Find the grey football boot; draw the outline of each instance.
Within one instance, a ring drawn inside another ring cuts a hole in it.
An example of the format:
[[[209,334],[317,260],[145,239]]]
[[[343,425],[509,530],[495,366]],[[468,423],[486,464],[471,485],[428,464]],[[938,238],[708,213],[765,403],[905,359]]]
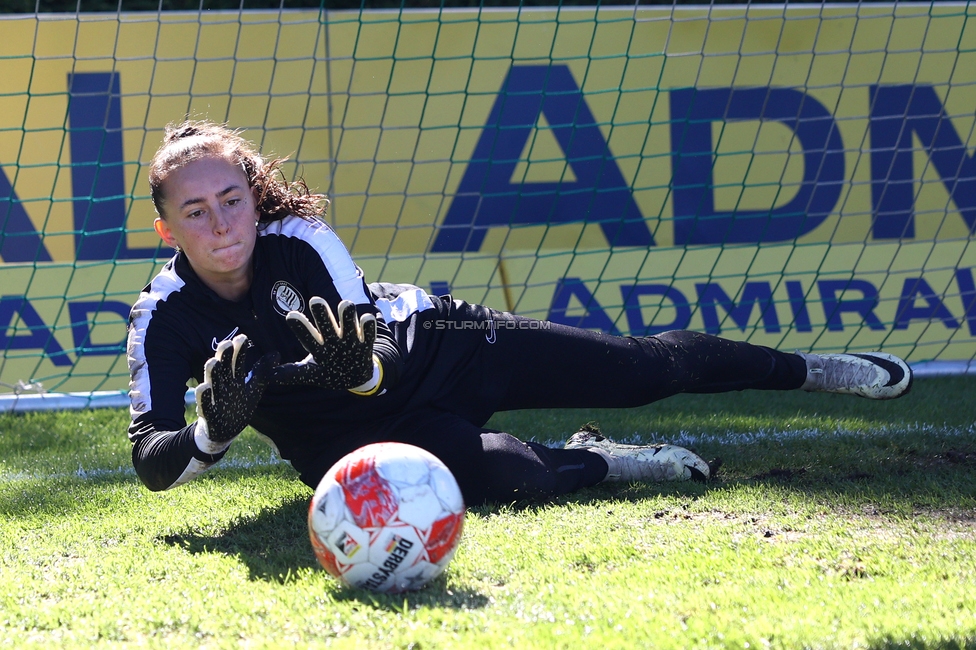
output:
[[[806,391],[848,394],[879,400],[898,398],[910,392],[913,380],[913,372],[906,362],[891,354],[879,352],[840,354],[808,354],[797,351],[798,355],[805,359],[807,367],[807,379],[801,388]]]
[[[586,449],[599,455],[608,463],[609,471],[603,481],[615,481],[628,482],[643,481],[656,482],[694,480],[704,482],[713,474],[708,463],[689,450],[677,446],[665,444],[641,445],[633,445],[617,443],[602,435],[599,430],[591,425],[587,425],[570,437],[565,445],[565,449]]]

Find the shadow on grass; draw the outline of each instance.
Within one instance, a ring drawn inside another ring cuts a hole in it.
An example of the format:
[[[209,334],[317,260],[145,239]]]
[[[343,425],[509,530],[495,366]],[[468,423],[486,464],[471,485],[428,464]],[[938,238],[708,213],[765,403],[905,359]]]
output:
[[[308,498],[302,497],[287,502],[276,508],[264,510],[255,517],[239,520],[219,534],[211,535],[187,532],[163,536],[161,541],[181,548],[191,553],[221,553],[239,558],[248,568],[250,580],[276,582],[283,584],[299,580],[302,569],[319,569],[308,538],[307,522]],[[472,609],[484,607],[490,602],[488,597],[471,589],[447,589],[446,578],[442,575],[420,591],[402,594],[382,595],[363,590],[339,587],[333,596],[336,600],[345,601],[354,600],[378,609],[401,611],[406,607],[436,607],[460,609]]]
[[[397,594],[377,594],[364,590],[348,588],[340,588],[334,596],[337,601],[356,601],[370,606],[378,610],[401,612],[408,608],[415,609],[423,607],[468,610],[479,609],[487,606],[492,602],[489,597],[475,590],[455,587],[448,588],[446,576],[442,574],[420,591]]]
[[[308,498],[300,497],[284,503],[278,507],[262,510],[257,516],[240,519],[218,534],[205,534],[191,531],[167,535],[159,539],[166,543],[180,547],[191,553],[220,553],[239,557],[248,567],[251,579],[285,583],[295,579],[295,571],[318,566],[309,543],[306,523]]]
[[[588,505],[618,501],[638,502],[658,496],[672,496],[689,500],[700,498],[707,493],[709,486],[704,484],[685,482],[681,483],[666,483],[602,484],[543,501],[526,500],[507,503],[492,503],[467,507],[467,515],[487,519],[503,511],[510,512],[532,512],[573,505]]]

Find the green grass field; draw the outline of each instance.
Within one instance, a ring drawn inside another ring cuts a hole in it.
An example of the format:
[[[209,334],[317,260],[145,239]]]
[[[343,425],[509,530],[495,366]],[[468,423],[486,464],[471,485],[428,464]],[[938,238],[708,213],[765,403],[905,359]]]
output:
[[[549,411],[502,414],[491,423],[523,437],[558,442],[586,421],[598,420],[606,434],[625,440],[671,440],[725,460],[718,479],[709,484],[598,486],[547,504],[509,504],[469,509],[462,546],[446,574],[422,592],[384,597],[342,588],[315,564],[304,523],[311,491],[250,432],[244,434],[220,466],[185,486],[160,494],[145,490],[131,471],[126,412],[111,410],[0,416],[0,645],[7,647],[147,647],[566,648],[976,648],[976,377],[920,380],[908,397],[888,404],[832,395],[769,393],[678,397],[646,408],[622,411]]]

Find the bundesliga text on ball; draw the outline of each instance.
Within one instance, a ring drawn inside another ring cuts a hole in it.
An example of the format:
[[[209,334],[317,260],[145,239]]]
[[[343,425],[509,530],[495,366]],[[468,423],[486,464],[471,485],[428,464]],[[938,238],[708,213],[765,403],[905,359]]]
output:
[[[370,578],[363,583],[362,586],[369,589],[375,589],[381,586],[396,570],[403,561],[408,555],[410,550],[413,546],[413,542],[398,536],[394,536],[387,550],[388,555],[382,564],[378,567],[378,571],[372,574]]]

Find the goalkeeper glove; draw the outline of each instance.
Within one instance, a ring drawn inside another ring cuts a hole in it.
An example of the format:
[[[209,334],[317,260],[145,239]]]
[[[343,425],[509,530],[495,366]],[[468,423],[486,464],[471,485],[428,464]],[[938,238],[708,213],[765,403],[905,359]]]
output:
[[[356,304],[345,299],[338,304],[338,322],[326,300],[314,296],[308,303],[314,321],[314,325],[300,312],[292,311],[287,314],[286,321],[309,355],[300,362],[280,365],[275,371],[275,382],[283,384],[313,385],[335,390],[350,390],[363,394],[371,394],[380,384],[382,373],[381,366],[372,353],[373,345],[376,338],[377,325],[375,316],[371,314],[357,315]]]
[[[240,334],[233,339],[220,343],[213,358],[206,361],[204,368],[204,381],[195,388],[197,419],[195,439],[199,448],[205,453],[216,454],[226,449],[231,441],[245,428],[257,407],[268,382],[277,359],[277,353],[266,354],[253,367],[249,377],[245,371],[242,348],[247,342],[246,335]]]

